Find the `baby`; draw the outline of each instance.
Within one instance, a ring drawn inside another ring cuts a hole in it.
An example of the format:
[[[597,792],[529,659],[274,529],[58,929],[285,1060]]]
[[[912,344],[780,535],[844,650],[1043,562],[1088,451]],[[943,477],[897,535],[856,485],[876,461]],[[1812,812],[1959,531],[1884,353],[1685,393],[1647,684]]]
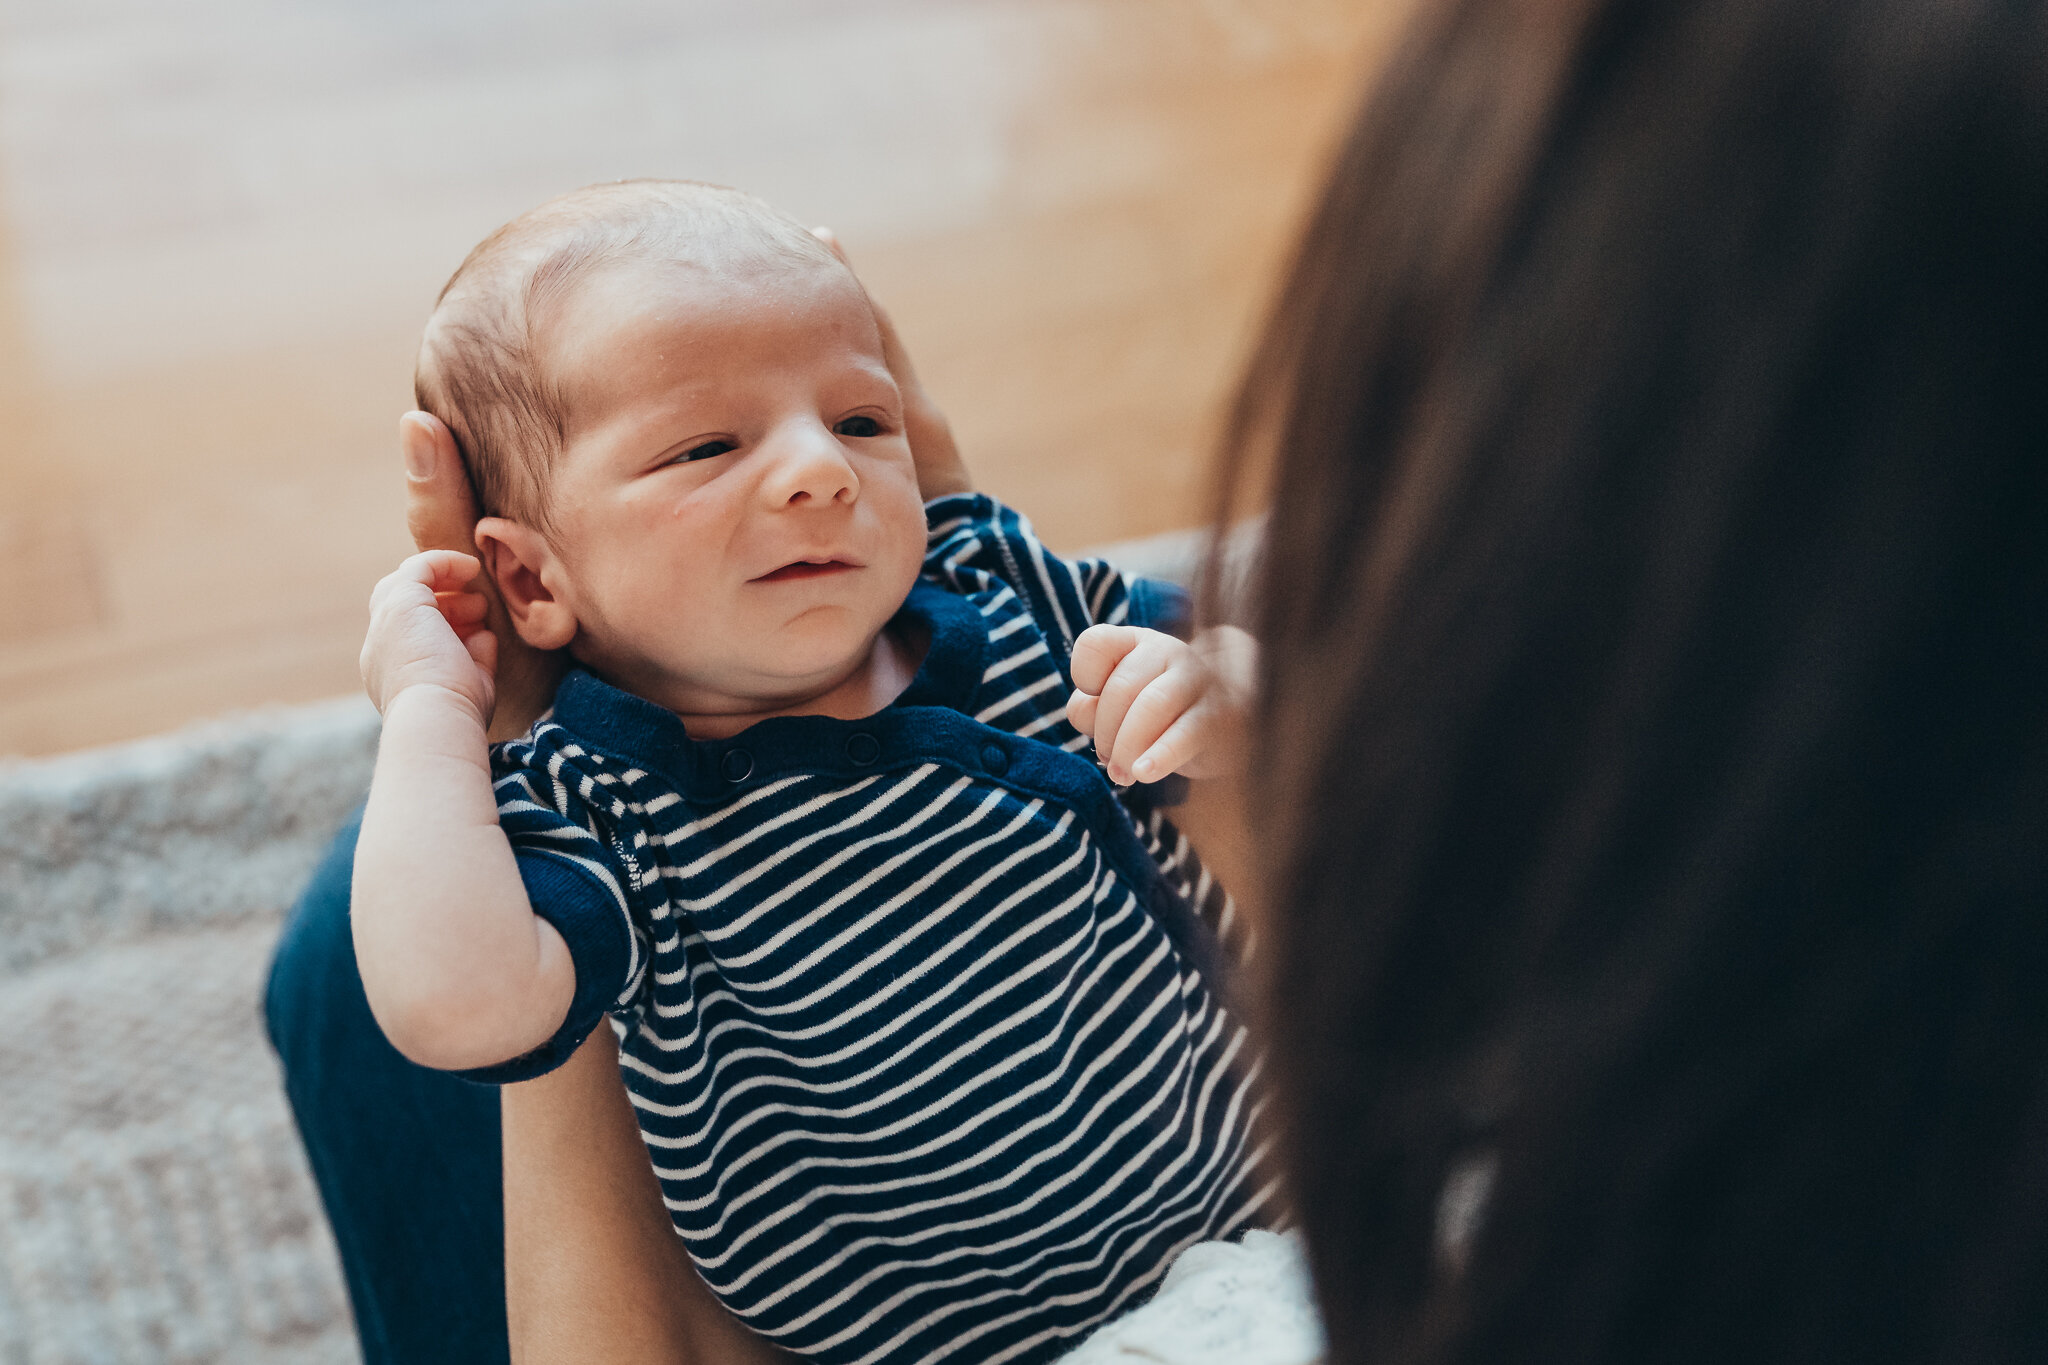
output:
[[[480,244],[445,289],[421,348],[418,395],[455,432],[483,505],[475,558],[444,551],[415,555],[376,588],[362,671],[385,727],[355,864],[353,925],[362,978],[380,1025],[409,1058],[492,1082],[526,1079],[561,1063],[608,1014],[619,1035],[622,1071],[675,1226],[706,1282],[733,1313],[778,1344],[818,1362],[1047,1361],[1149,1290],[1179,1248],[1253,1226],[1272,1194],[1255,1175],[1249,1046],[1215,989],[1214,888],[1139,785],[1120,794],[1083,753],[1093,738],[1117,782],[1150,782],[1214,759],[1235,695],[1193,647],[1151,628],[1186,614],[1172,592],[1048,553],[1018,515],[977,494],[921,501],[902,405],[871,306],[844,263],[805,228],[739,192],[673,181],[594,186],[541,206]],[[574,659],[550,712],[518,743],[486,746],[496,648],[474,580],[488,572],[522,640]]]

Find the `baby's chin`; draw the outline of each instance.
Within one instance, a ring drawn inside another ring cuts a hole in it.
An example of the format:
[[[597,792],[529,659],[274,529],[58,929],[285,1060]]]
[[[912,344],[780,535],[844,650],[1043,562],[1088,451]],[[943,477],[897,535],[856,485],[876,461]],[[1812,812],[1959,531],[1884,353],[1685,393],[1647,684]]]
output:
[[[780,648],[731,655],[708,669],[702,660],[640,661],[637,666],[593,670],[614,684],[684,714],[734,714],[796,708],[839,687],[871,660],[880,631],[864,637],[783,641]]]
[[[880,626],[849,639],[820,632],[820,638],[791,640],[785,647],[755,661],[744,682],[736,678],[743,690],[763,697],[774,696],[795,700],[831,690],[865,665],[873,656],[881,630]]]

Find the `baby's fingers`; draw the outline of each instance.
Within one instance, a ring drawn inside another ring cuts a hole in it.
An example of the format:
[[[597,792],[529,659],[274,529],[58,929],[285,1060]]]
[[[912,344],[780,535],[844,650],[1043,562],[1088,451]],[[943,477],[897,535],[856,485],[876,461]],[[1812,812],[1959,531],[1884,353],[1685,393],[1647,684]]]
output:
[[[1208,708],[1200,702],[1176,717],[1166,728],[1131,764],[1132,775],[1140,782],[1153,783],[1176,772],[1196,776],[1202,775],[1192,771],[1206,746],[1208,726]]]
[[[409,686],[429,684],[445,687],[473,701],[482,715],[488,717],[491,701],[491,671],[496,664],[497,641],[484,627],[486,602],[481,594],[463,588],[478,579],[481,566],[475,557],[455,551],[436,550],[413,555],[379,582],[371,597],[370,621],[358,663],[367,691],[381,710]]]
[[[464,637],[463,644],[470,657],[486,676],[495,676],[498,648],[498,637],[487,629],[473,631]]]
[[[1127,765],[1144,747],[1130,748],[1124,732],[1143,698],[1186,652],[1186,646],[1171,637],[1151,631],[1133,631],[1137,638],[1127,654],[1123,655],[1100,688],[1091,732],[1097,755],[1108,768],[1113,781],[1126,785],[1131,779]],[[1139,715],[1141,731],[1138,737],[1147,742],[1169,723],[1172,715]],[[1149,714],[1162,704],[1156,695],[1144,708]]]
[[[443,616],[459,635],[465,635],[483,622],[488,613],[488,601],[481,593],[437,593],[436,604]]]
[[[372,593],[370,607],[373,614],[399,601],[415,603],[420,601],[422,588],[428,596],[457,592],[474,579],[482,566],[476,557],[456,551],[434,550],[414,554],[405,560],[392,572],[379,581]]]
[[[1085,630],[1076,638],[1070,661],[1071,676],[1078,691],[1093,695],[1100,694],[1114,671],[1139,643],[1141,632],[1136,627],[1096,625]]]
[[[1175,725],[1200,702],[1203,686],[1202,672],[1185,659],[1176,660],[1145,684],[1127,708],[1111,741],[1098,740],[1098,751],[1106,760],[1112,780],[1123,785],[1133,780],[1154,781],[1176,770],[1179,764],[1167,760],[1173,749],[1140,771],[1140,759],[1151,757]]]
[[[474,580],[482,566],[477,556],[458,551],[437,549],[419,552],[404,560],[396,572],[424,583],[437,594],[457,591]]]

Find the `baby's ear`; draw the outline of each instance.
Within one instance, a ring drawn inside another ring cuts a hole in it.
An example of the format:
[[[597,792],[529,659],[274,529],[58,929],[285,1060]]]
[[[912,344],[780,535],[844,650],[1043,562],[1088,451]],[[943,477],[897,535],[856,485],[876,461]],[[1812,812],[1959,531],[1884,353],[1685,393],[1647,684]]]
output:
[[[534,648],[545,650],[563,649],[576,637],[578,626],[572,606],[557,593],[567,583],[559,560],[542,534],[532,528],[498,517],[487,517],[477,521],[474,537],[479,556],[499,591],[513,625],[522,640]]]

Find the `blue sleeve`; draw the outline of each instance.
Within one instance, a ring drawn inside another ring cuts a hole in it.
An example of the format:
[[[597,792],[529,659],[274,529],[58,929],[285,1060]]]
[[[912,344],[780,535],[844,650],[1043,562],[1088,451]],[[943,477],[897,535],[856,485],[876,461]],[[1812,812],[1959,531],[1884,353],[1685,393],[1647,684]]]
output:
[[[1163,632],[1184,640],[1192,639],[1193,631],[1193,601],[1185,588],[1169,580],[1126,576],[1125,581],[1129,598],[1128,623]]]
[[[636,868],[602,817],[615,802],[574,767],[563,745],[549,743],[539,728],[535,738],[500,747],[494,754],[500,823],[512,846],[533,912],[557,929],[568,948],[575,971],[576,989],[564,1021],[552,1037],[533,1051],[503,1063],[457,1073],[473,1080],[502,1084],[542,1075],[565,1062],[612,1009],[628,1006],[639,986],[645,959],[644,936],[633,921],[632,898],[637,885]]]
[[[1025,517],[983,494],[957,494],[927,504],[928,540],[924,576],[964,596],[977,597],[1006,587],[1017,594],[1061,657],[1070,654],[1073,642],[1084,629],[1097,624],[1132,624],[1184,636],[1192,620],[1186,593],[1174,584],[1126,576],[1106,559],[1065,560],[1046,549]]]

